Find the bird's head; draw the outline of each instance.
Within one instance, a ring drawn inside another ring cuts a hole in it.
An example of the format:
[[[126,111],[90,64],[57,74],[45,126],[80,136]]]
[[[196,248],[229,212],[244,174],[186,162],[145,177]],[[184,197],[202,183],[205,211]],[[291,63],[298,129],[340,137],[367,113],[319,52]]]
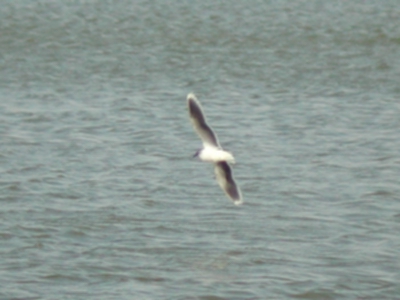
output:
[[[197,150],[193,156],[193,158],[198,157],[199,157],[201,150],[200,148],[199,150]]]

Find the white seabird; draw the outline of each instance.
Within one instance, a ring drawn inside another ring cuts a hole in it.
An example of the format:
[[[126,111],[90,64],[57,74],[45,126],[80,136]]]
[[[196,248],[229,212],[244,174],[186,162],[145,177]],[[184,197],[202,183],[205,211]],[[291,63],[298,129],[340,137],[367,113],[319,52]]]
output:
[[[241,193],[239,188],[234,181],[231,169],[228,163],[235,163],[234,157],[230,152],[223,150],[219,143],[216,135],[207,124],[200,104],[196,97],[192,92],[187,97],[188,106],[190,115],[190,118],[195,130],[203,142],[203,148],[196,152],[194,156],[198,156],[203,161],[214,163],[214,168],[217,181],[221,188],[232,201],[237,205],[243,204]]]

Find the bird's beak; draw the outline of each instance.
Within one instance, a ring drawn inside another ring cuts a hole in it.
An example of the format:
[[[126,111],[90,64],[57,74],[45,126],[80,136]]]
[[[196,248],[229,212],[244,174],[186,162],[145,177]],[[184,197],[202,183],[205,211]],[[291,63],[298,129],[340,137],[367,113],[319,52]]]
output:
[[[200,150],[196,151],[196,152],[193,156],[193,158],[198,157],[200,152]]]

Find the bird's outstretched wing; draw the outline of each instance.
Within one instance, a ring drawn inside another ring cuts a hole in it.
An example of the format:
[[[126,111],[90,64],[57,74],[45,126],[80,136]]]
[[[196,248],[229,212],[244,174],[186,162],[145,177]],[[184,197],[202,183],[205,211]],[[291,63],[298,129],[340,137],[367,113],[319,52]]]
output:
[[[215,172],[216,178],[218,183],[222,189],[231,200],[237,205],[242,204],[242,198],[241,193],[239,188],[234,181],[231,169],[228,163],[226,162],[217,162],[219,163],[215,163]]]
[[[195,130],[199,136],[202,140],[204,145],[213,147],[220,148],[220,144],[219,143],[216,135],[210,127],[206,123],[205,117],[202,111],[201,105],[194,94],[190,93],[187,97],[188,106],[191,120]]]

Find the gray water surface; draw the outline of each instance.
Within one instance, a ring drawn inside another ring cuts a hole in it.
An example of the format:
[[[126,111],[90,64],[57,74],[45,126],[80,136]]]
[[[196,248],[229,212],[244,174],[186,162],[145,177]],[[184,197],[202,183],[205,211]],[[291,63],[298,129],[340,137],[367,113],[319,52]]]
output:
[[[40,1],[16,0],[3,2],[0,12],[0,299],[324,299],[400,299],[400,7],[397,1],[153,1]],[[232,168],[244,195],[244,204],[237,208],[226,198],[214,179],[212,166],[191,157],[202,144],[191,127],[186,106],[186,94],[195,92],[224,148],[233,152],[237,162]]]

